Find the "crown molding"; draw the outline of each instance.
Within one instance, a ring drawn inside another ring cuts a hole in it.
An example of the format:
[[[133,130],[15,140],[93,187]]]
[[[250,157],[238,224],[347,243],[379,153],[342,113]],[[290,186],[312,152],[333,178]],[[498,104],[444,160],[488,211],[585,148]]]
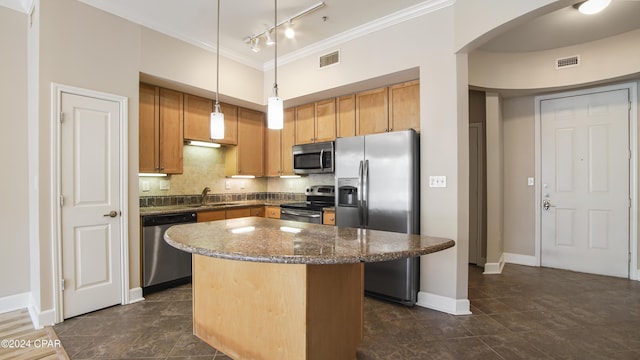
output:
[[[331,37],[282,56],[277,57],[279,65],[284,65],[327,50],[333,50],[341,44],[367,35],[424,15],[453,5],[456,0],[429,0],[424,2],[388,15]],[[274,60],[264,63],[264,71],[272,70],[274,66]]]

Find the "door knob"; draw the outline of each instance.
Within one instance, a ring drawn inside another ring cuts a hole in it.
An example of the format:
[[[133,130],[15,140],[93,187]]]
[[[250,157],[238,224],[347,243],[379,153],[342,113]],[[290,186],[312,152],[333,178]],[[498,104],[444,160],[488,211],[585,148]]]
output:
[[[102,215],[105,217],[112,217],[112,218],[117,216],[118,214],[118,212],[116,211],[111,211],[107,214]]]
[[[543,207],[545,211],[547,211],[551,208],[549,207],[555,207],[553,206],[552,206],[550,200],[546,199],[545,199],[543,201]]]

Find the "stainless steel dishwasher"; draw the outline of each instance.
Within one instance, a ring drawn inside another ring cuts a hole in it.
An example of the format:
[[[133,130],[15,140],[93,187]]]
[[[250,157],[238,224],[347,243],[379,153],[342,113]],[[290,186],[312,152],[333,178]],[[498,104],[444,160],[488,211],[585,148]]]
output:
[[[189,223],[193,223],[197,221],[197,214],[193,212],[184,213],[142,216],[142,220],[143,294],[170,287],[176,285],[189,282],[190,281],[192,266],[190,253],[179,250],[171,246],[164,241],[164,233],[170,227],[178,224]]]

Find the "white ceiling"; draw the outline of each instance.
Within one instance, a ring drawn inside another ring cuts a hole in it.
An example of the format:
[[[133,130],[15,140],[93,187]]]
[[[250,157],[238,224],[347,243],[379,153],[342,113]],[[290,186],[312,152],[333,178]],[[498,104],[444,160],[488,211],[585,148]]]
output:
[[[454,0],[324,0],[325,6],[317,11],[301,18],[292,25],[297,31],[295,40],[288,40],[280,33],[278,47],[279,63],[283,64],[289,58],[306,51],[331,49],[332,43],[379,29],[441,7],[453,4]],[[594,40],[640,28],[640,0],[613,0],[612,4],[600,14],[588,16],[581,14],[571,6],[539,17],[493,38],[481,46],[481,50],[507,52],[526,52],[566,46]],[[216,26],[216,1],[212,0],[78,0],[87,4],[195,45],[210,49],[215,49]],[[274,19],[274,1],[232,0],[221,0],[221,23],[220,46],[222,55],[261,69],[273,61],[274,47],[263,46],[259,53],[253,53],[244,38],[264,31],[267,26],[272,26]],[[278,18],[279,22],[321,2],[321,0],[279,0],[278,5]],[[0,0],[0,5],[27,12],[34,0]]]

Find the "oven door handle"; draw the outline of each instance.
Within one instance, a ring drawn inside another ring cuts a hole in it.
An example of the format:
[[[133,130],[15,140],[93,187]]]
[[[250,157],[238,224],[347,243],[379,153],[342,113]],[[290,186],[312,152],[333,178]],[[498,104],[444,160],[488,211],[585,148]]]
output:
[[[312,218],[318,218],[322,216],[319,214],[311,214],[295,211],[296,210],[281,209],[281,214],[293,215],[296,216]]]

